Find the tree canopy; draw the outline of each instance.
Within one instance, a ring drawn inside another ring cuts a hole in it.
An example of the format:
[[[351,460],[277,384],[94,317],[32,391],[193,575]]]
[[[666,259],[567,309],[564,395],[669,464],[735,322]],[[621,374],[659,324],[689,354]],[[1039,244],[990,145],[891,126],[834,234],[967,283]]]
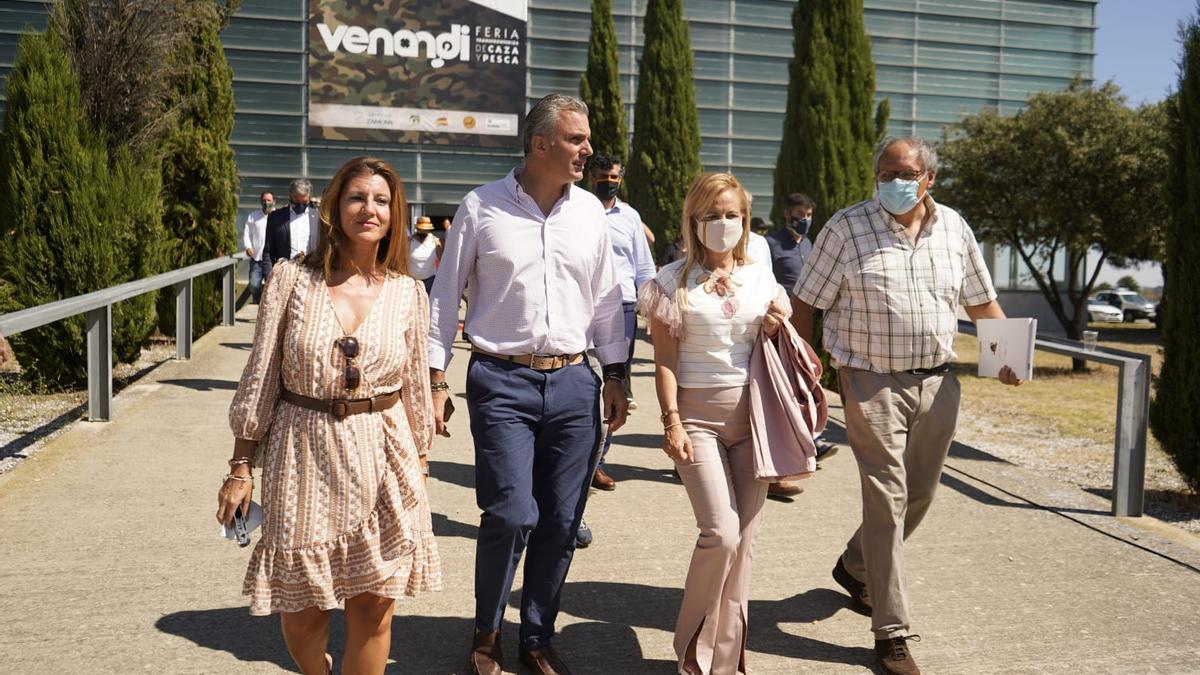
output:
[[[1155,104],[1131,110],[1113,83],[1092,87],[1077,81],[1064,91],[1039,93],[1030,98],[1026,110],[1007,118],[992,110],[966,117],[952,131],[942,148],[943,168],[939,182],[939,199],[962,212],[980,239],[1009,246],[1016,251],[1069,337],[1078,339],[1087,320],[1086,303],[1104,263],[1154,259],[1161,254],[1165,202],[1166,143],[1164,108]],[[1100,254],[1094,269],[1083,269],[1089,250]]]
[[[619,159],[624,164],[627,152],[625,111],[620,86],[616,31],[611,9],[611,0],[592,0],[591,30],[589,39],[587,65],[580,81],[580,96],[589,108],[589,122],[592,134],[591,143],[596,152],[610,155]]]
[[[693,58],[687,24],[682,17],[682,0],[649,0],[644,21],[645,45],[640,64],[637,97],[635,105],[635,127],[625,186],[631,202],[656,234],[656,245],[662,248],[674,241],[681,225],[683,201],[691,182],[701,171],[699,125],[693,78]]]
[[[792,13],[794,53],[788,67],[789,87],[781,143],[775,170],[772,221],[781,222],[783,200],[793,192],[805,192],[817,202],[809,235],[815,237],[821,226],[834,212],[871,196],[873,185],[871,161],[873,148],[885,128],[889,108],[885,100],[874,106],[875,72],[869,37],[865,31],[862,0],[812,0],[796,3]]]

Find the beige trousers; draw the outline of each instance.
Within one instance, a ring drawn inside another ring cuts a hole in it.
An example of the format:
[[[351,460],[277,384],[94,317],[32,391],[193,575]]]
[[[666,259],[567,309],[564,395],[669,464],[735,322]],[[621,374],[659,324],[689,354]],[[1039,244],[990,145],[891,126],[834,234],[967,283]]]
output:
[[[953,373],[923,377],[904,373],[882,374],[846,367],[839,369],[839,380],[849,441],[859,467],[863,505],[863,522],[849,541],[841,559],[851,575],[865,583],[872,605],[872,629],[877,640],[910,634],[910,616],[906,592],[904,542],[917,527],[931,505],[955,431],[960,399],[960,385]]]
[[[722,675],[744,672],[744,645],[746,639],[752,550],[768,486],[754,478],[753,453],[747,387],[679,388],[678,406],[683,424],[693,446],[693,461],[675,463],[690,500],[700,531],[687,575],[683,600],[675,630],[674,645],[681,666],[691,639],[697,635],[696,660],[705,674]]]

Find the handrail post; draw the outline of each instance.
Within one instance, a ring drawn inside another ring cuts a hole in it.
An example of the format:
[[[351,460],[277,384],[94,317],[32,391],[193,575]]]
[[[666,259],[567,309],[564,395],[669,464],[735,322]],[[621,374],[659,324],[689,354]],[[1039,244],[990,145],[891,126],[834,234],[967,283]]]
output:
[[[176,328],[177,360],[190,360],[192,348],[192,301],[193,279],[189,279],[175,284],[176,298]]]
[[[227,326],[233,326],[235,323],[235,311],[236,307],[235,288],[235,275],[237,267],[237,263],[235,259],[231,264],[222,270],[223,306],[223,318],[222,325]]]
[[[1146,432],[1148,424],[1149,386],[1150,366],[1148,358],[1128,359],[1120,366],[1114,467],[1112,512],[1114,516],[1137,517],[1143,515],[1146,442]]]
[[[111,304],[86,312],[87,344],[88,414],[88,420],[96,422],[109,421],[111,413],[112,387]]]

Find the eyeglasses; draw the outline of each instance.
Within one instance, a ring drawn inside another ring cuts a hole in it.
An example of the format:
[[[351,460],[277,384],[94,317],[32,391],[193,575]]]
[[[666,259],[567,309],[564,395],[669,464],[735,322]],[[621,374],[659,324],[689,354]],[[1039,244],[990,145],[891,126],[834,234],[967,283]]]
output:
[[[344,372],[344,378],[345,388],[352,391],[359,387],[361,380],[361,373],[354,360],[359,354],[359,345],[356,338],[352,337],[344,337],[337,340],[336,343],[346,360]]]
[[[925,175],[925,172],[906,171],[900,172],[890,171],[888,172],[881,172],[877,173],[877,180],[880,182],[892,182],[898,178],[905,181],[916,181]]]

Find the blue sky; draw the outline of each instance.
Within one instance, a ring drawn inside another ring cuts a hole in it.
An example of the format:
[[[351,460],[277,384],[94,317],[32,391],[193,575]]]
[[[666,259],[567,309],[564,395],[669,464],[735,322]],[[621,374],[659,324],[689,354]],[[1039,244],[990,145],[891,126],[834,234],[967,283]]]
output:
[[[1197,0],[1100,0],[1097,11],[1096,56],[1094,62],[1094,78],[1098,82],[1114,79],[1132,104],[1161,101],[1174,87],[1180,48],[1177,35],[1179,21],[1196,13]],[[1128,269],[1107,268],[1101,272],[1100,281],[1114,282],[1123,275],[1132,274],[1142,286],[1152,287],[1162,285],[1161,269],[1157,264],[1143,264],[1140,268]]]
[[[1180,46],[1177,37],[1177,27],[1180,20],[1196,12],[1196,0],[1100,0],[1097,10],[1096,56],[1094,63],[1094,75],[1097,83],[1113,78],[1132,103],[1160,101],[1173,86],[1177,74],[1176,65]]]

